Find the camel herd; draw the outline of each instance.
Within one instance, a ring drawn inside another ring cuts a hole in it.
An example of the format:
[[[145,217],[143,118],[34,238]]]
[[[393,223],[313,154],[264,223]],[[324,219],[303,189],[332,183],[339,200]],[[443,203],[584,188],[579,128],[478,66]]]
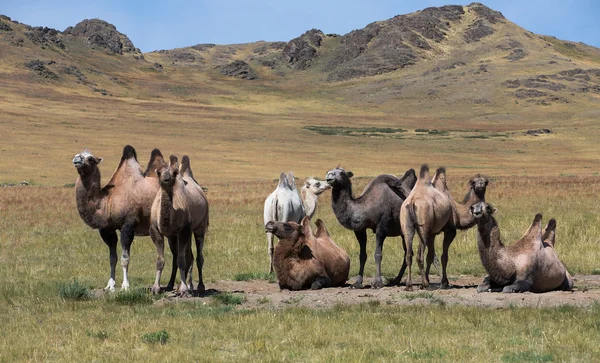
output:
[[[319,195],[331,188],[333,212],[341,225],[353,231],[359,244],[359,274],[352,288],[362,288],[366,259],[367,230],[372,230],[376,236],[375,255],[376,275],[371,287],[382,288],[381,264],[384,240],[389,236],[401,236],[405,255],[400,271],[390,284],[399,285],[407,269],[406,291],[412,290],[413,237],[418,236],[417,261],[421,278],[421,288],[428,288],[430,268],[435,259],[434,241],[437,234],[444,233],[442,257],[442,288],[449,288],[447,273],[448,251],[457,231],[477,226],[477,243],[481,262],[488,274],[476,291],[537,292],[573,289],[573,280],[554,250],[556,221],[551,219],[542,233],[542,215],[538,214],[522,238],[509,246],[502,244],[498,225],[493,215],[496,209],[484,200],[488,179],[478,174],[469,180],[469,189],[462,202],[456,202],[447,187],[445,168],[439,168],[431,178],[427,165],[422,165],[418,176],[412,168],[399,178],[391,174],[382,174],[371,180],[358,198],[353,196],[351,179],[354,174],[339,167],[326,172],[325,181],[308,178],[298,193],[293,173],[281,173],[277,187],[264,201],[264,224],[268,242],[269,272],[275,271],[280,287],[289,290],[314,289],[345,285],[349,275],[350,259],[347,253],[334,242],[322,220],[316,220],[316,232],[311,228],[311,219],[315,213]],[[168,240],[173,257],[173,266],[166,290],[173,289],[178,269],[181,281],[176,293],[187,296],[194,290],[192,274],[193,268],[192,233],[195,241],[198,276],[197,292],[205,292],[202,273],[204,239],[209,223],[209,202],[204,192],[193,176],[189,157],[184,154],[180,165],[177,156],[171,156],[168,164],[158,149],[153,150],[145,171],[140,165],[134,148],[128,145],[123,150],[121,161],[107,184],[102,188],[98,165],[103,161],[86,150],[74,156],[73,163],[79,175],[76,182],[75,193],[79,215],[88,226],[99,231],[101,238],[109,247],[110,278],[105,289],[114,292],[117,257],[118,229],[121,235],[123,279],[122,289],[129,289],[128,271],[130,247],[135,236],[150,236],[157,249],[155,282],[150,290],[154,293],[161,292],[160,281],[164,264],[164,237]],[[274,244],[274,235],[280,240]]]

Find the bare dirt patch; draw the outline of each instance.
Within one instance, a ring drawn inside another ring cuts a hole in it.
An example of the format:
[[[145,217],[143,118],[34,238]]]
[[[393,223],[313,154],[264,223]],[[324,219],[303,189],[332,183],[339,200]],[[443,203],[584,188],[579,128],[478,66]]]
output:
[[[347,287],[297,291],[280,290],[277,283],[270,283],[264,280],[242,281],[223,280],[207,284],[208,292],[199,297],[180,298],[167,294],[155,303],[161,305],[178,302],[190,301],[210,303],[213,295],[220,293],[242,294],[245,298],[243,304],[237,305],[237,309],[280,309],[288,307],[323,308],[331,308],[338,304],[356,304],[377,302],[381,304],[401,306],[408,305],[423,305],[436,304],[499,308],[520,307],[550,307],[567,305],[584,307],[589,306],[600,300],[600,275],[574,276],[575,288],[572,292],[557,291],[539,294],[531,293],[506,294],[500,293],[477,293],[476,285],[481,282],[481,277],[461,276],[452,282],[452,289],[441,290],[438,283],[431,283],[431,290],[417,290],[410,292],[404,291],[404,286],[385,287],[380,289],[352,289]]]

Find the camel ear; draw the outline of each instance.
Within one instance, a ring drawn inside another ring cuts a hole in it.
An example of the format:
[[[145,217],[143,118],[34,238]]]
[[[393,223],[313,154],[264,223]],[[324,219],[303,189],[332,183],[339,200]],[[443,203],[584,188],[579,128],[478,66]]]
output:
[[[353,172],[349,171],[347,173],[348,178],[352,178],[354,176]]]
[[[305,181],[304,185],[307,189],[308,188],[310,187],[310,183],[307,181]]]

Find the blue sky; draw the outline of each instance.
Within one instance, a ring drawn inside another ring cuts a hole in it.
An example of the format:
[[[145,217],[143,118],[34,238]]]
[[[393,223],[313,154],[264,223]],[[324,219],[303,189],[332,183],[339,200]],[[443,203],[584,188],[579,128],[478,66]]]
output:
[[[119,31],[127,35],[143,52],[189,46],[202,43],[230,44],[251,42],[260,40],[277,41],[287,41],[312,28],[317,28],[327,33],[345,34],[354,29],[361,28],[374,21],[389,19],[395,15],[413,12],[429,6],[440,6],[450,4],[466,5],[470,2],[426,0],[305,0],[301,1],[271,0],[186,1],[176,0],[165,1],[147,0],[1,0],[0,13],[20,22],[35,26],[46,26],[62,30],[84,19],[99,18],[114,24]],[[552,35],[565,40],[580,41],[600,48],[600,0],[481,0],[483,4],[503,13],[505,17],[528,30],[539,34]]]

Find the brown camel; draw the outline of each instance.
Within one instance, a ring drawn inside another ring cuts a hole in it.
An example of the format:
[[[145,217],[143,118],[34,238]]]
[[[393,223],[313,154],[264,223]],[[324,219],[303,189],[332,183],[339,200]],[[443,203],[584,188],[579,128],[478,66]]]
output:
[[[501,291],[506,293],[531,291],[539,293],[555,290],[571,291],[573,287],[573,281],[564,264],[560,261],[554,248],[556,233],[556,219],[550,219],[542,235],[541,225],[542,215],[537,213],[532,223],[521,239],[509,246],[505,246],[501,241],[499,227],[493,215],[496,209],[482,201],[472,206],[471,211],[477,225],[477,241],[481,261],[488,274],[484,281],[477,288],[477,292],[492,291]]]
[[[301,190],[302,200],[305,215],[312,219],[312,218],[316,212],[318,199],[318,196],[327,190],[331,188],[331,186],[325,182],[311,178],[307,178]]]
[[[372,286],[377,289],[383,286],[381,275],[381,265],[383,244],[386,237],[401,235],[401,231],[399,218],[400,206],[413,187],[416,181],[416,176],[413,169],[408,170],[402,178],[389,174],[382,174],[373,179],[365,188],[359,198],[354,198],[352,194],[352,184],[350,179],[354,174],[350,171],[346,172],[343,168],[338,167],[327,172],[326,177],[327,183],[332,186],[332,208],[340,224],[354,232],[359,243],[360,249],[360,260],[359,275],[352,287],[362,289],[364,269],[367,258],[366,248],[367,238],[367,229],[371,229],[376,235],[375,261],[376,265],[376,276]],[[405,263],[399,272],[404,273]],[[393,281],[399,281],[398,277]]]
[[[154,177],[145,177],[142,169],[137,160],[135,149],[128,144],[123,150],[121,161],[106,186],[101,187],[101,177],[98,165],[103,159],[95,156],[86,150],[76,155],[73,159],[73,163],[77,170],[79,176],[76,182],[75,193],[78,212],[83,221],[93,229],[98,229],[103,240],[109,248],[110,272],[110,278],[105,290],[115,291],[115,271],[117,260],[117,245],[118,239],[116,230],[120,230],[122,251],[121,263],[123,270],[123,278],[122,289],[128,289],[129,285],[128,275],[129,255],[131,245],[135,236],[147,236],[149,232],[151,208],[154,199],[159,188],[158,179]],[[158,149],[153,149],[147,169],[159,168],[165,165],[162,155]]]
[[[202,271],[204,261],[203,254],[204,239],[209,223],[209,212],[208,201],[200,185],[193,179],[188,155],[183,155],[181,167],[179,168],[177,156],[171,155],[170,164],[155,171],[159,179],[160,189],[157,193],[152,208],[150,234],[157,248],[156,279],[152,289],[153,293],[158,293],[160,289],[160,279],[164,263],[164,236],[168,238],[170,247],[177,260],[177,266],[180,272],[181,284],[178,290],[179,294],[186,295],[193,287],[191,274],[193,262],[193,256],[191,250],[191,234],[194,234],[197,255],[196,259],[199,276],[198,293],[203,293],[205,289]]]
[[[350,265],[350,259],[347,253],[332,240],[322,220],[316,220],[317,230],[314,234],[312,230],[309,217],[304,217],[301,223],[273,221],[268,222],[265,227],[267,231],[274,234],[280,239],[275,248],[274,255],[274,267],[281,289],[299,290],[308,288],[315,289],[344,285],[348,277]]]
[[[462,203],[455,202],[446,184],[446,173],[444,168],[438,168],[433,178],[429,182],[429,169],[427,165],[423,165],[420,170],[419,181],[403,205],[400,220],[403,230],[406,252],[406,262],[408,266],[408,277],[405,290],[412,290],[411,270],[412,258],[412,241],[414,234],[418,234],[420,240],[417,260],[422,281],[421,288],[427,288],[429,284],[429,272],[435,256],[434,241],[437,234],[444,232],[442,263],[442,275],[441,288],[445,289],[449,287],[449,282],[447,276],[447,268],[449,247],[456,235],[456,231],[471,228],[475,223],[473,218],[469,211],[470,206],[484,200],[488,179],[479,174],[469,180],[470,188]],[[427,246],[426,268],[423,270],[423,255]]]

